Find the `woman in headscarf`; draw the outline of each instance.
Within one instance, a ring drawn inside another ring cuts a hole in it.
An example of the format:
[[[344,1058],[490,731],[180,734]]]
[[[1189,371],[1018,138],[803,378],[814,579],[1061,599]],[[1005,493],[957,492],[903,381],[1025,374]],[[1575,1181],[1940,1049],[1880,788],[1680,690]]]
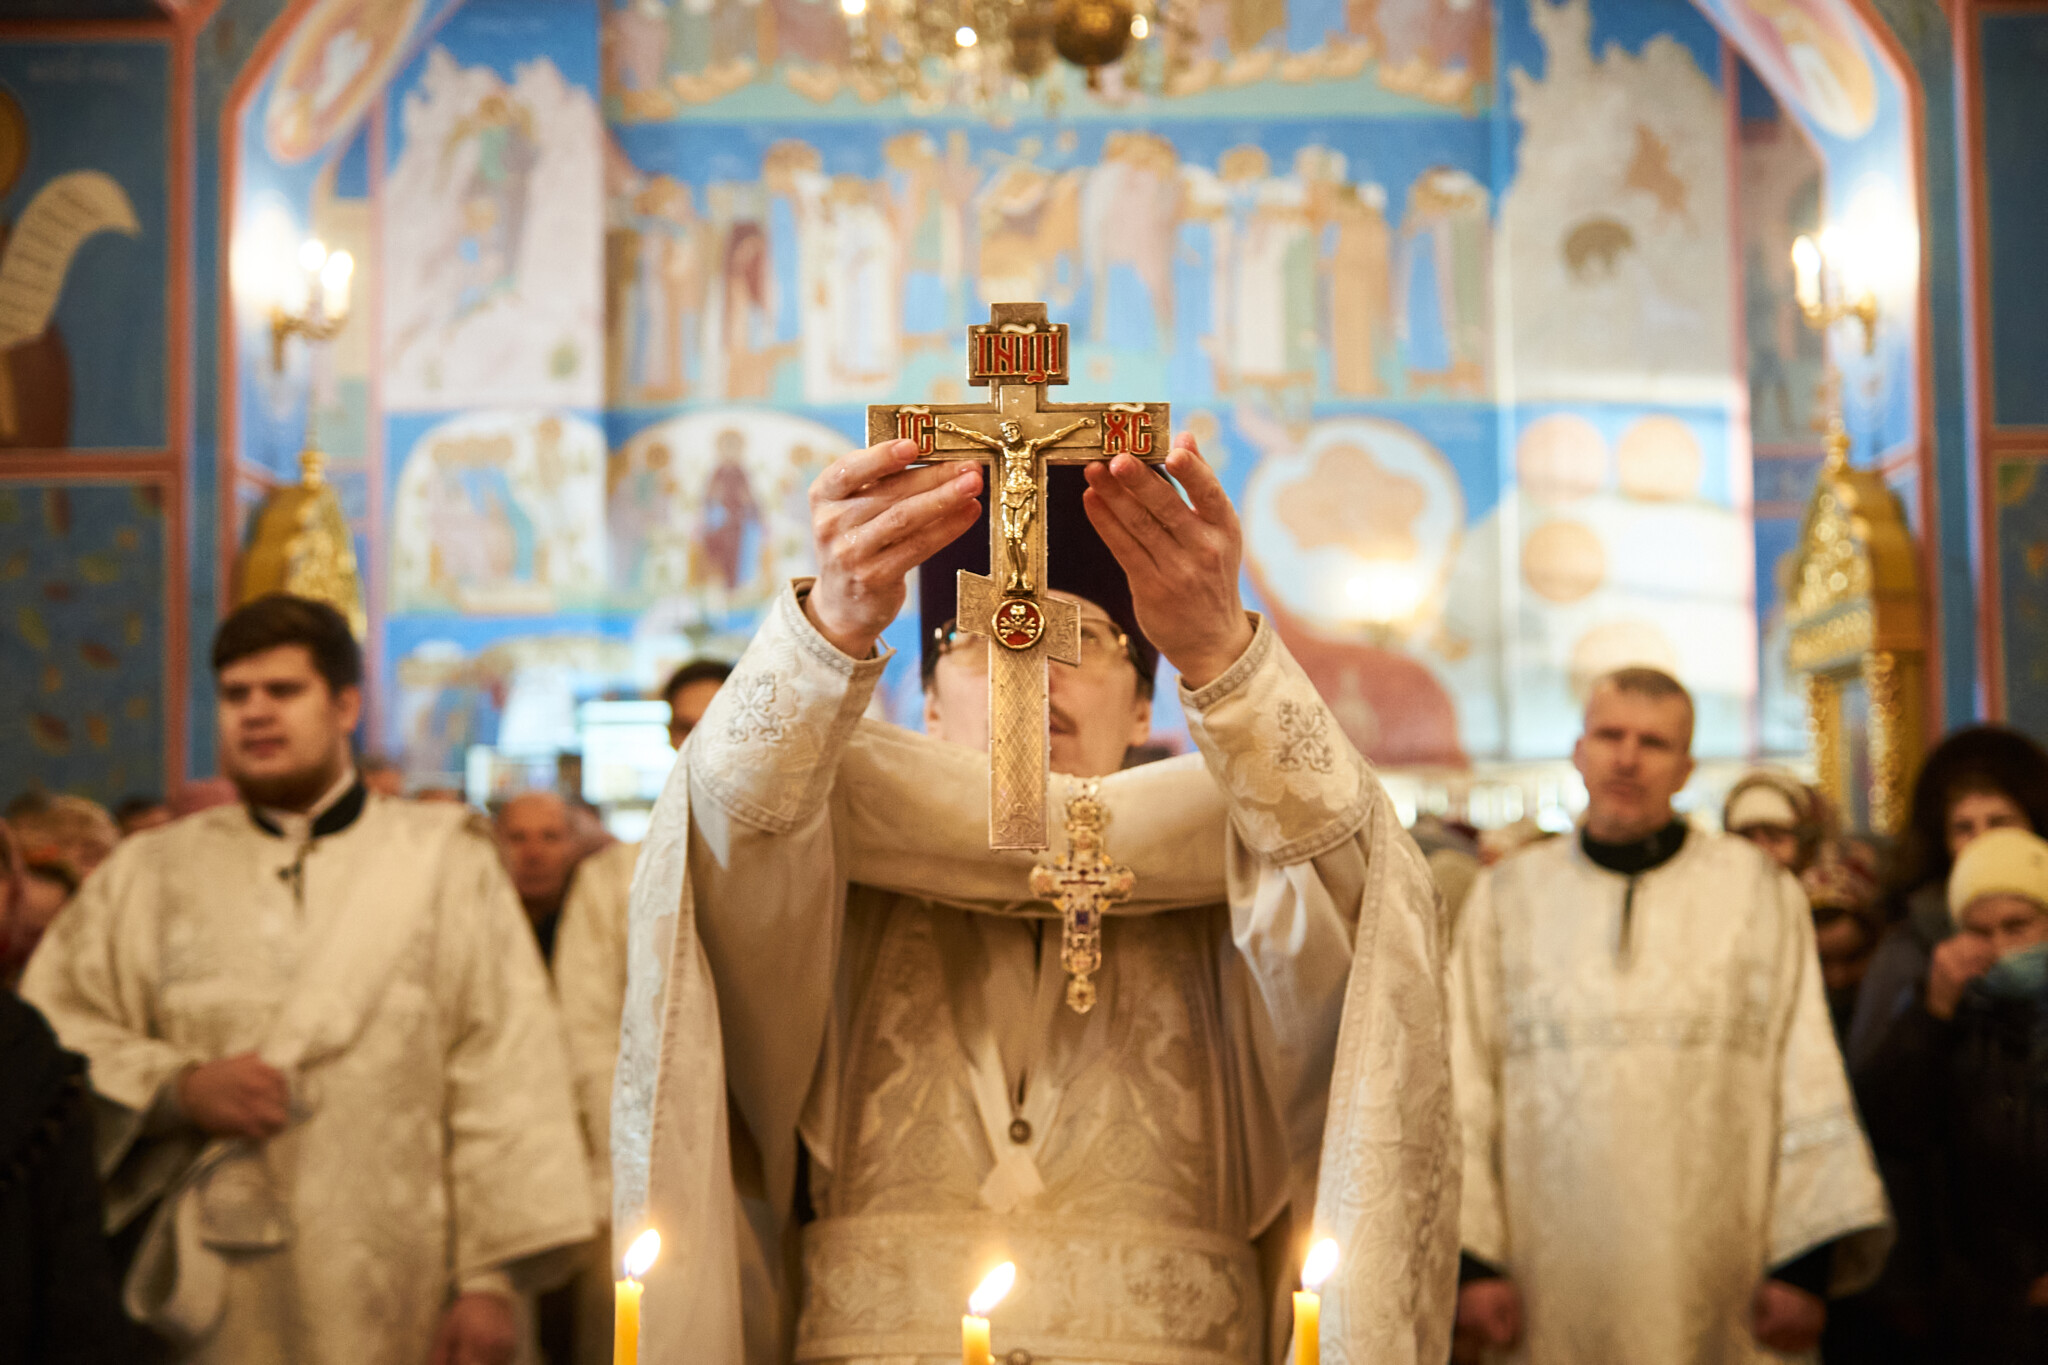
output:
[[[1832,824],[1824,799],[1812,788],[1789,773],[1761,768],[1747,774],[1732,787],[1724,806],[1723,825],[1726,832],[1748,839],[1796,876],[1803,874],[1812,864]]]

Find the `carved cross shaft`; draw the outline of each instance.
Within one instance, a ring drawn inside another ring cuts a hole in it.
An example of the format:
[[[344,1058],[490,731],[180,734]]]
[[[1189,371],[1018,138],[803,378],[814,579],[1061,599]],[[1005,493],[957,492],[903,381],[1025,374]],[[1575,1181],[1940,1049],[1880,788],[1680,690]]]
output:
[[[1078,665],[1080,654],[1079,611],[1072,602],[1047,596],[1045,502],[1049,464],[1093,462],[1124,453],[1152,462],[1163,461],[1170,444],[1170,408],[1164,403],[1051,404],[1044,399],[1046,385],[1067,383],[1068,336],[1065,324],[1050,324],[1043,303],[993,304],[990,324],[969,327],[967,383],[993,390],[988,404],[874,405],[868,408],[869,444],[896,439],[916,440],[922,458],[979,461],[989,465],[990,575],[959,572],[957,627],[990,638],[990,768],[989,845],[993,850],[1048,848],[1046,798],[1049,750],[1047,665],[1052,661]]]
[[[1102,917],[1109,906],[1127,900],[1134,887],[1135,873],[1111,860],[1103,840],[1106,815],[1092,781],[1067,803],[1068,850],[1051,864],[1034,867],[1029,877],[1032,894],[1051,901],[1062,911],[1061,966],[1069,974],[1066,1001],[1075,1013],[1087,1014],[1097,1001],[1097,989],[1091,978],[1102,965],[1101,943]]]

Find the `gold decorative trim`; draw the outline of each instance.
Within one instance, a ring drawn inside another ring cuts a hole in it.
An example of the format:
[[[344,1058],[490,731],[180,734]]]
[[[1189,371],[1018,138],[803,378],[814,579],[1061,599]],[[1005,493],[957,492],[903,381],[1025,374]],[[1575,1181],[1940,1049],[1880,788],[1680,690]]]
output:
[[[1907,794],[1925,743],[1922,688],[1927,644],[1916,551],[1897,496],[1875,471],[1848,466],[1849,439],[1837,413],[1827,424],[1827,454],[1806,511],[1799,542],[1780,567],[1788,627],[1787,667],[1806,678],[1809,745],[1822,790],[1846,816],[1880,834],[1896,834],[1904,821]],[[1843,691],[1856,685],[1867,692],[1868,716],[1861,764],[1846,749]],[[1867,773],[1867,790],[1851,791],[1852,773]]]

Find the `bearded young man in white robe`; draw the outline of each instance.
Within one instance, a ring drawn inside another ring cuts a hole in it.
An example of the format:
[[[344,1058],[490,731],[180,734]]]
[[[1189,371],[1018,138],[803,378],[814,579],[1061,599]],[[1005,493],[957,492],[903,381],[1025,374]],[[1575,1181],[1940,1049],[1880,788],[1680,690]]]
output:
[[[987,643],[949,628],[933,639],[926,736],[862,719],[889,655],[876,649],[919,565],[926,622],[951,612],[950,542],[968,567],[987,568],[980,472],[972,465],[914,466],[914,443],[890,442],[837,459],[811,489],[819,577],[786,591],[685,748],[644,843],[633,894],[631,964],[613,1120],[615,1241],[654,1226],[668,1248],[646,1283],[642,1360],[667,1365],[957,1361],[968,1291],[998,1261],[1015,1262],[1018,1285],[995,1315],[995,1351],[1063,1365],[1260,1365],[1286,1349],[1285,1298],[1312,1237],[1336,1238],[1344,1257],[1324,1296],[1323,1360],[1439,1365],[1449,1342],[1457,1181],[1438,903],[1422,861],[1373,775],[1271,630],[1240,605],[1238,520],[1213,472],[1184,436],[1160,474],[1127,456],[1052,477],[1049,587],[1080,599],[1083,663],[1050,667],[1053,850],[1043,856],[987,848]],[[1084,1014],[1066,1004],[1059,914],[1029,892],[1030,869],[1060,854],[1066,800],[1097,778],[1110,858],[1135,872],[1135,892],[1106,915],[1096,1004]],[[1180,670],[1180,698],[1201,754],[1119,771],[1128,747],[1148,735],[1151,697],[1140,666],[1155,647]]]
[[[350,763],[349,737],[360,714],[361,655],[342,616],[324,604],[277,594],[244,606],[223,621],[213,646],[221,763],[243,799],[127,839],[89,881],[30,963],[22,991],[90,1064],[111,1228],[150,1219],[125,1289],[129,1311],[172,1339],[179,1362],[312,1365],[505,1365],[521,1341],[519,1297],[568,1267],[555,1262],[595,1230],[589,1172],[546,973],[485,825],[460,806],[427,806],[369,794]]]
[[[1533,846],[1481,874],[1460,921],[1451,974],[1457,1087],[1465,1163],[1458,1329],[1460,1359],[1492,1346],[1532,1365],[1717,1365],[1809,1355],[1825,1326],[1827,1295],[1850,1293],[1875,1279],[1891,1237],[1888,1211],[1832,1035],[1807,904],[1794,878],[1748,840],[1694,829],[1671,806],[1691,774],[1692,699],[1674,678],[1637,667],[1606,676],[1594,685],[1574,759],[1589,792],[1586,819],[1574,836]]]

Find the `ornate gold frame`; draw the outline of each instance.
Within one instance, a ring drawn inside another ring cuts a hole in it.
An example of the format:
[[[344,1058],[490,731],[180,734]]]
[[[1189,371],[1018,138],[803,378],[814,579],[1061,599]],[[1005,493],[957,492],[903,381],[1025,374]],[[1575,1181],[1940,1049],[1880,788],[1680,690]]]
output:
[[[326,602],[343,614],[359,641],[367,635],[363,588],[348,524],[333,488],[323,478],[324,455],[309,446],[301,455],[301,483],[273,490],[258,513],[251,540],[240,561],[235,599],[241,605],[269,593],[282,592]]]
[[[1904,825],[1909,788],[1925,746],[1927,633],[1917,554],[1898,498],[1876,472],[1849,468],[1847,435],[1838,416],[1830,420],[1826,454],[1796,547],[1782,564],[1783,590],[1791,636],[1787,665],[1806,680],[1809,740],[1820,787],[1852,827],[1861,825],[1878,834],[1895,835]]]

